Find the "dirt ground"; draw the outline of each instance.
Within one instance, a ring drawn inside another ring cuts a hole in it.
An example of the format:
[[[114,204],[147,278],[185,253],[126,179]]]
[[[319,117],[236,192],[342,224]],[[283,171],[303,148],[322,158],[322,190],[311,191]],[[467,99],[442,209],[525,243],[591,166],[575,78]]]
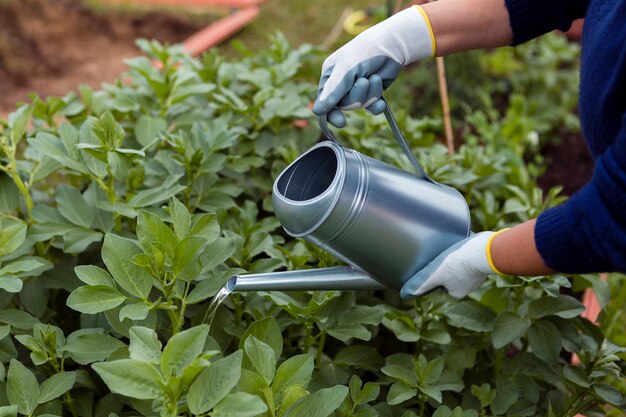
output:
[[[35,91],[42,96],[63,95],[69,91],[75,91],[80,83],[98,88],[103,81],[112,81],[126,69],[123,59],[138,55],[134,40],[139,37],[153,38],[168,43],[175,43],[183,40],[207,24],[191,17],[163,12],[139,12],[104,10],[95,10],[76,0],[0,0],[0,115],[5,115],[15,108],[16,103],[27,100],[27,93]]]
[[[559,185],[563,186],[563,193],[570,196],[591,179],[592,175],[594,162],[581,135],[570,135],[561,138],[560,144],[549,144],[541,151],[548,159],[547,170],[539,180],[539,185],[543,190],[547,190],[555,186]]]

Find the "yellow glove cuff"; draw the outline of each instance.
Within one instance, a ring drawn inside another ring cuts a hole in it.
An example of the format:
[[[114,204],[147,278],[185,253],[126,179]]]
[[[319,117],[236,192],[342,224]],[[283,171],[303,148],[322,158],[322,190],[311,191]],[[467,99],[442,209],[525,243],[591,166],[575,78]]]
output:
[[[417,5],[415,5],[411,7],[413,7],[417,9],[423,17],[427,26],[429,30],[430,35],[432,44],[432,57],[436,56],[436,42],[433,30],[430,22],[428,17],[426,13],[421,6]]]
[[[505,231],[510,229],[511,228],[506,228],[492,234],[487,242],[486,249],[486,255],[489,266],[491,267],[494,272],[500,275],[506,275],[497,269],[493,261],[491,253],[491,249],[492,243],[496,236]]]

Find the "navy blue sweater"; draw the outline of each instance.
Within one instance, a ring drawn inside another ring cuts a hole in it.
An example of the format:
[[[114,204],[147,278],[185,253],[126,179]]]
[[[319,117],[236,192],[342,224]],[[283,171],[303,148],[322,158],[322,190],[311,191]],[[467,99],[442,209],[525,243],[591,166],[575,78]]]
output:
[[[565,273],[607,272],[614,271],[626,272],[626,0],[505,0],[509,12],[514,46],[554,29],[567,30],[575,18],[586,17],[583,31],[579,109],[583,134],[595,161],[593,178],[564,204],[546,211],[538,217],[535,232],[535,238],[538,250],[548,266]]]

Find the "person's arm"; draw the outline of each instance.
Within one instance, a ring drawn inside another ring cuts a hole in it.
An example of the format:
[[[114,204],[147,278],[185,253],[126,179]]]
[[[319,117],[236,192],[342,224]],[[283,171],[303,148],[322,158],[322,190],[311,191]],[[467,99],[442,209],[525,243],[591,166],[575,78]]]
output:
[[[437,56],[443,56],[458,52],[471,50],[504,46],[511,44],[513,35],[509,21],[509,13],[505,4],[504,0],[480,0],[476,1],[458,0],[440,0],[435,2],[424,4],[422,7],[428,17],[435,39]]]
[[[538,217],[535,229],[535,239],[538,251],[549,266],[564,273],[626,272],[626,110],[621,115],[621,128],[617,133],[613,142],[596,160],[592,179],[564,204],[547,210]]]
[[[521,224],[520,224],[497,235],[493,240],[491,247],[491,256],[494,264],[498,271],[508,275],[530,276],[550,274],[556,272],[546,265],[536,246],[535,239],[535,232],[536,218]]]

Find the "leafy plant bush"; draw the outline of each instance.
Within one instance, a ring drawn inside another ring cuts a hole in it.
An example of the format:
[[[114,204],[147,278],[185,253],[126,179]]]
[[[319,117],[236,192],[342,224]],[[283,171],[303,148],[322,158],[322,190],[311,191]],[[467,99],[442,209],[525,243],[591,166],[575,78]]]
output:
[[[605,306],[611,302],[608,285],[591,276],[495,277],[465,300],[455,300],[440,292],[405,303],[394,292],[256,292],[232,294],[218,311],[210,327],[205,322],[209,302],[229,277],[238,273],[337,265],[330,255],[305,242],[287,238],[272,215],[270,197],[272,180],[288,163],[321,138],[309,111],[320,56],[309,46],[292,49],[279,34],[270,48],[253,53],[244,50],[241,60],[225,60],[214,51],[197,60],[154,42],[138,42],[147,56],[128,60],[129,72],[121,80],[96,91],[82,86],[79,92],[21,105],[2,125],[0,141],[0,411],[3,415],[144,416],[427,416],[547,416],[600,415],[611,407],[623,407],[623,362],[616,332],[606,333],[579,316],[584,306],[566,291],[592,286]],[[501,120],[477,110],[467,117],[473,132],[452,157],[437,140],[441,129],[436,116],[415,119],[400,111],[398,119],[413,150],[434,178],[462,190],[471,206],[474,230],[499,228],[524,220],[563,200],[556,189],[543,196],[523,158],[536,145],[524,129],[504,129],[514,118]],[[411,169],[381,118],[352,112],[347,128],[338,133],[342,142],[377,158]],[[616,306],[611,304],[610,317],[621,317]],[[578,366],[569,364],[573,353],[581,360]]]

